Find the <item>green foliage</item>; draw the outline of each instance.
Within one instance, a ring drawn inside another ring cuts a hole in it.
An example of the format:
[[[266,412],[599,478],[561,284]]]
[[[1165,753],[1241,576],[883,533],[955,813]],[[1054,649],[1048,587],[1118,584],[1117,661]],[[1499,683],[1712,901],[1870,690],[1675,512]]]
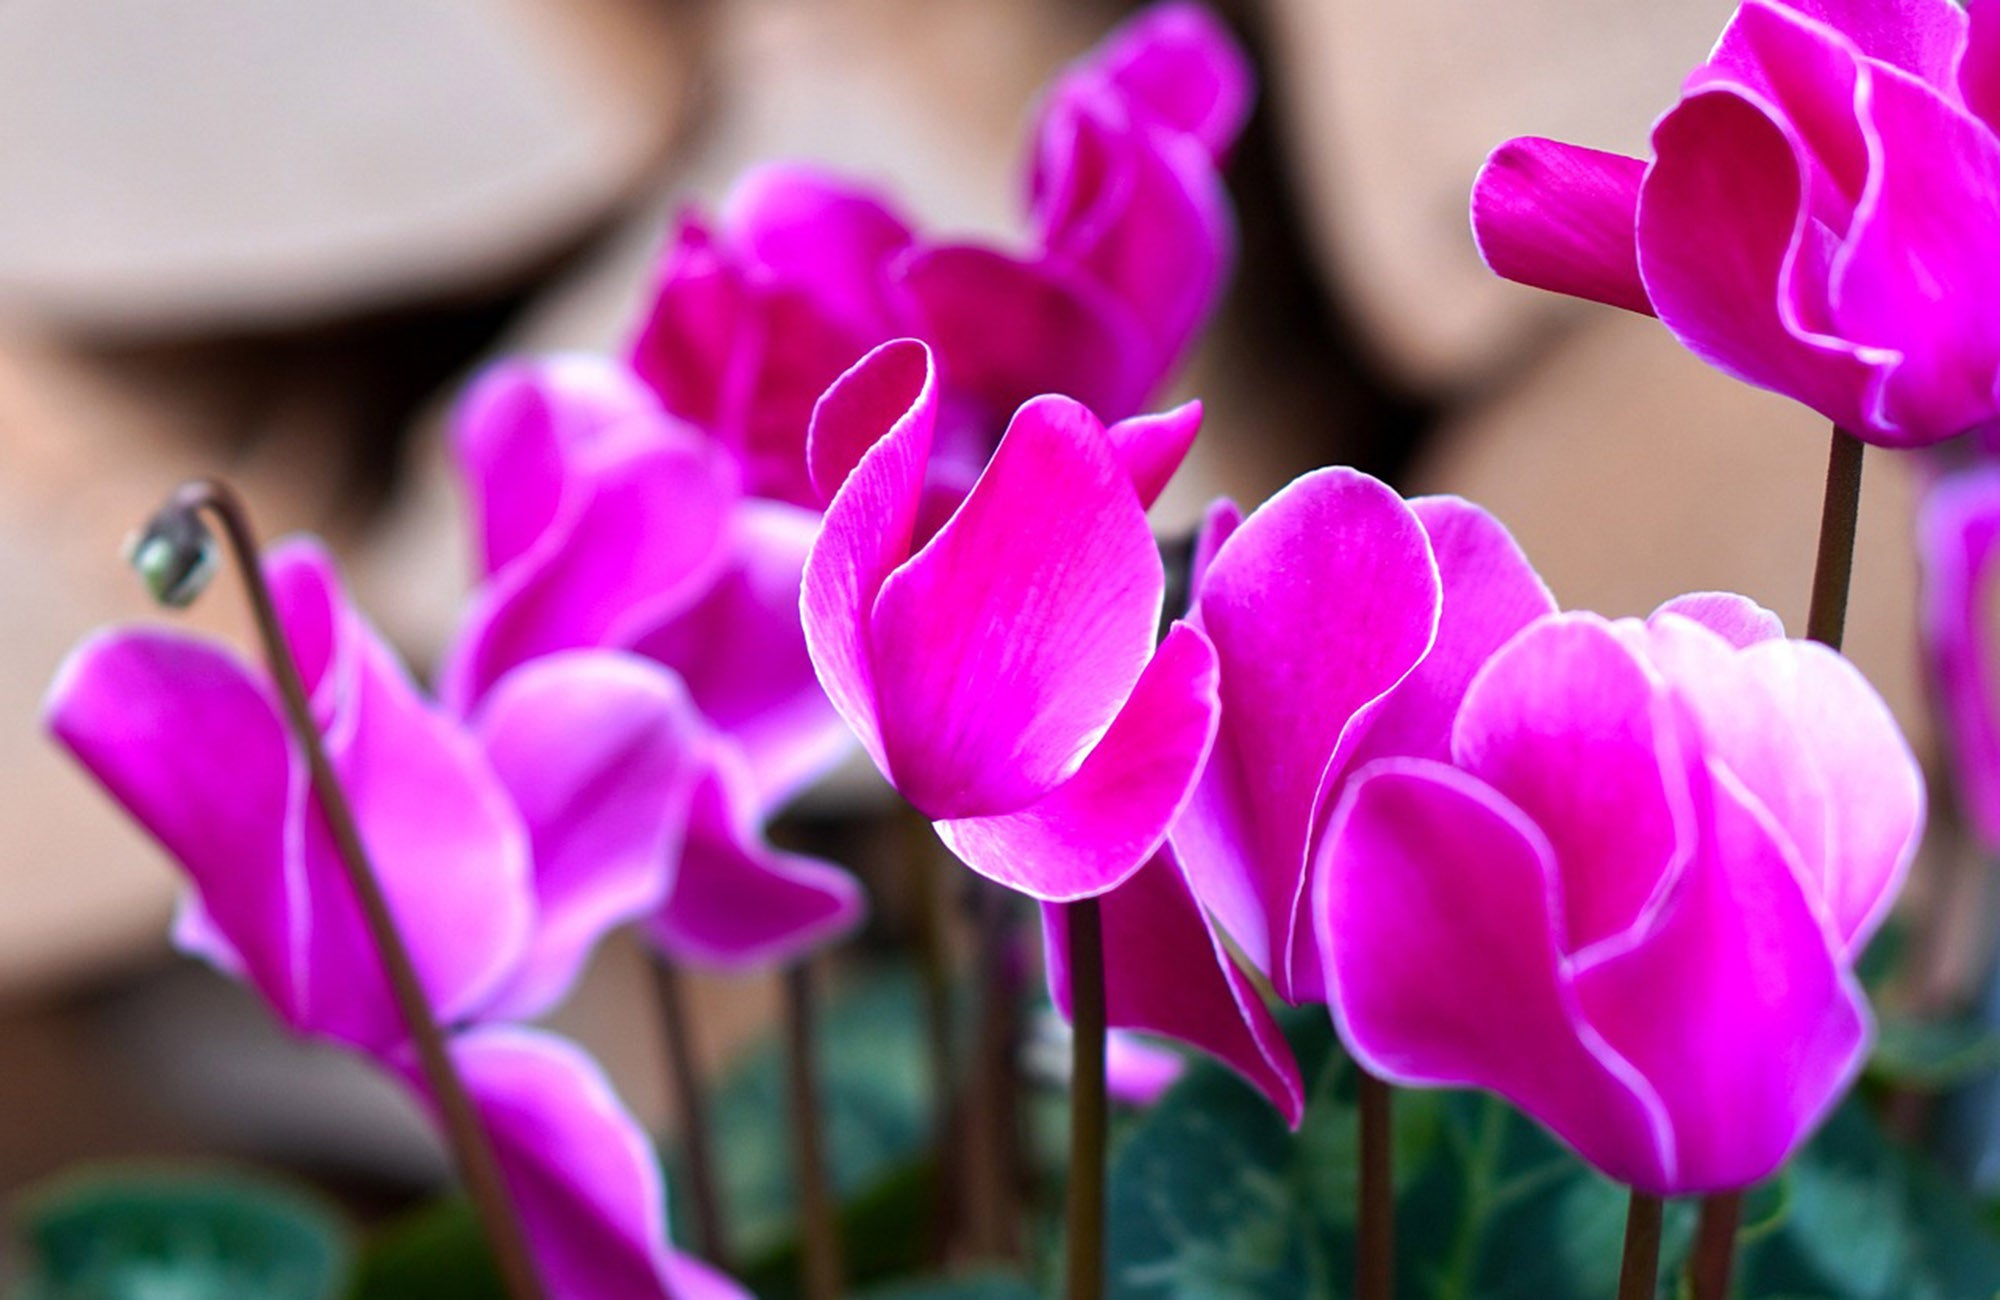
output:
[[[1951,1019],[1917,1019],[1884,1014],[1878,1026],[1877,1040],[1867,1067],[1870,1079],[1914,1090],[1937,1091],[1966,1084],[2000,1067],[2000,1035],[1974,1016]]]
[[[456,1195],[427,1206],[392,1226],[375,1241],[362,1260],[351,1300],[507,1300],[504,1284],[486,1244],[470,1201]]]
[[[231,1173],[153,1169],[102,1169],[72,1175],[23,1199],[14,1216],[25,1249],[27,1274],[16,1300],[335,1300],[345,1288],[350,1254],[343,1224],[312,1197],[267,1181]]]
[[[1024,1282],[1006,1275],[990,1274],[944,1281],[926,1281],[894,1285],[864,1292],[857,1300],[1036,1300],[1036,1292]]]
[[[1308,1114],[1294,1137],[1261,1099],[1226,1070],[1203,1064],[1136,1125],[1114,1159],[1112,1195],[1112,1294],[1120,1300],[1255,1300],[1272,1296],[1335,1300],[1351,1290],[1357,1145],[1353,1068],[1336,1047],[1322,1011],[1289,1013],[1286,1026],[1311,1091]],[[1625,1191],[1595,1174],[1535,1125],[1498,1100],[1473,1094],[1404,1092],[1396,1094],[1399,1292],[1415,1300],[1595,1300],[1615,1293],[1626,1202]],[[1859,1101],[1840,1110],[1782,1177],[1753,1191],[1746,1201],[1739,1294],[1748,1300],[1971,1300],[2000,1293],[2000,1243],[1967,1193],[1887,1139]],[[1668,1207],[1660,1294],[1674,1296],[1695,1223],[1692,1202]]]

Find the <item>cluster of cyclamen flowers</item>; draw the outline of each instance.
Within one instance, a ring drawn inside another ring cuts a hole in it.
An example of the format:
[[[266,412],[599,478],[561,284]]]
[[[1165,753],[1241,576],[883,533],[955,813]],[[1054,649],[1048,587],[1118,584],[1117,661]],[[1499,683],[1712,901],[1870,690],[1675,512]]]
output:
[[[1107,1020],[1185,1040],[1235,1067],[1296,1123],[1303,1082],[1239,952],[1286,1002],[1325,1002],[1356,1060],[1392,1083],[1486,1087],[1509,1098],[1609,1174],[1650,1195],[1739,1189],[1776,1169],[1852,1082],[1870,1033],[1853,962],[1892,902],[1924,820],[1920,772],[1885,705],[1848,662],[1733,594],[1680,596],[1643,621],[1562,612],[1499,522],[1457,497],[1412,499],[1342,468],[1309,473],[1247,516],[1218,502],[1197,539],[1187,614],[1159,637],[1166,578],[1145,513],[1190,449],[1200,408],[1139,415],[1193,337],[1225,280],[1233,234],[1217,171],[1252,98],[1243,57],[1200,9],[1172,3],[1144,13],[1054,84],[1034,129],[1027,250],[931,243],[869,191],[798,166],[755,173],[714,221],[684,220],[629,356],[514,363],[486,376],[460,410],[454,445],[474,502],[484,576],[432,702],[401,671],[308,543],[274,550],[266,567],[339,776],[493,1138],[552,1294],[597,1297],[726,1293],[731,1285],[668,1251],[659,1177],[638,1128],[576,1048],[519,1024],[558,1000],[606,929],[635,919],[675,959],[736,964],[789,959],[854,925],[862,901],[839,869],[771,850],[761,824],[854,738],[970,868],[1043,904],[1051,994],[1070,1004],[1069,930],[1086,900],[1102,933]],[[2000,98],[1991,10],[1933,0],[1799,9],[1750,0],[1658,131],[1652,165],[1536,140],[1503,147],[1474,195],[1481,245],[1501,273],[1656,314],[1695,350],[1742,376],[1793,393],[1870,441],[1916,445],[1995,420],[2000,339],[1987,287],[2000,149],[1982,114]],[[352,1046],[413,1080],[406,1043],[264,679],[218,648],[150,629],[104,634],[80,649],[52,695],[52,727],[189,872],[181,941],[257,986],[291,1028]],[[1964,524],[1963,572],[1983,566],[2000,524]]]

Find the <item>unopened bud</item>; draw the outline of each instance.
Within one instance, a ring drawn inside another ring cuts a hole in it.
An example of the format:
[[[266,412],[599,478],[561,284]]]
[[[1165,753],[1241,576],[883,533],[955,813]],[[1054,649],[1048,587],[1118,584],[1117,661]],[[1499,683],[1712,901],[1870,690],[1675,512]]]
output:
[[[214,536],[196,510],[169,504],[127,543],[126,557],[156,600],[172,608],[185,608],[201,595],[219,568],[219,551]]]

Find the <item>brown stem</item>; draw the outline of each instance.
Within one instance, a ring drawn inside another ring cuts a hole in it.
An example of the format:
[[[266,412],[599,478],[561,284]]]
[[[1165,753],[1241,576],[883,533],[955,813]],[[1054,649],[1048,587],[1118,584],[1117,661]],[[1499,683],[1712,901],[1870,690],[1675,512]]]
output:
[[[1394,1254],[1395,1244],[1392,1131],[1393,1092],[1389,1084],[1365,1070],[1359,1071],[1360,1179],[1356,1300],[1392,1300],[1394,1293]]]
[[[313,716],[302,678],[282,628],[260,563],[258,543],[241,501],[224,482],[199,479],[178,489],[160,516],[178,515],[188,521],[204,509],[218,521],[246,588],[262,645],[290,727],[306,756],[314,795],[385,971],[390,989],[417,1054],[424,1078],[436,1102],[462,1179],[468,1190],[510,1296],[517,1300],[541,1300],[543,1292],[522,1227],[483,1123],[457,1069],[369,857]]]
[[[1105,1288],[1105,1234],[1107,1097],[1106,1092],[1106,1013],[1101,912],[1096,898],[1069,904],[1068,929],[1072,1025],[1071,1126],[1067,1205],[1067,1300],[1102,1300]]]
[[[816,1078],[816,1027],[812,976],[807,962],[801,960],[786,972],[784,1013],[786,1022],[788,1081],[796,1177],[801,1215],[803,1282],[807,1300],[837,1300],[843,1287],[840,1245],[824,1163]]]
[[[1837,650],[1842,643],[1854,554],[1865,445],[1860,439],[1837,426],[1833,429],[1807,626],[1807,637]]]
[[[1702,1201],[1698,1230],[1690,1266],[1693,1300],[1726,1300],[1730,1288],[1742,1201],[1741,1192],[1711,1194]]]
[[[935,1178],[930,1227],[932,1264],[942,1266],[947,1260],[964,1192],[956,1122],[957,1094],[953,1058],[950,957],[939,880],[939,864],[932,849],[934,841],[929,822],[908,809],[903,818],[908,890],[920,973],[932,1099],[932,1158]]]
[[[1619,1300],[1655,1300],[1658,1287],[1658,1270],[1664,1205],[1659,1197],[1641,1193],[1635,1190],[1630,1197],[1618,1294]]]
[[[978,1054],[991,1180],[987,1202],[990,1218],[987,1246],[1003,1259],[1018,1260],[1022,1248],[1021,1211],[1027,1177],[1022,1157],[1020,1052],[1021,1048],[1020,991],[1014,946],[1016,935],[1011,890],[978,880],[979,974],[983,995]]]
[[[730,1271],[730,1254],[726,1219],[720,1195],[706,1106],[705,1085],[694,1047],[680,970],[663,953],[653,952],[651,962],[660,1010],[669,1071],[679,1114],[681,1149],[685,1156],[697,1244],[702,1256],[724,1272]]]

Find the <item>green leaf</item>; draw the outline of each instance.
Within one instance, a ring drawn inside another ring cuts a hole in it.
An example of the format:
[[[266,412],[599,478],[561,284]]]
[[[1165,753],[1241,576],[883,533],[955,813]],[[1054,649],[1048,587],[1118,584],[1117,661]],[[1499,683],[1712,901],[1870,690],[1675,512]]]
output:
[[[311,1196],[269,1181],[233,1173],[155,1169],[104,1169],[74,1174],[26,1196],[14,1217],[28,1257],[22,1300],[335,1300],[345,1286],[350,1254],[345,1229],[335,1215]]]
[[[1945,1020],[1923,1020],[1885,1016],[1879,1024],[1876,1044],[1867,1066],[1870,1077],[1905,1088],[1937,1091],[1965,1084],[2000,1067],[2000,1034],[1973,1017]]]
[[[393,1224],[365,1253],[351,1297],[357,1300],[507,1300],[506,1289],[484,1239],[470,1201],[454,1196],[431,1204]]]

